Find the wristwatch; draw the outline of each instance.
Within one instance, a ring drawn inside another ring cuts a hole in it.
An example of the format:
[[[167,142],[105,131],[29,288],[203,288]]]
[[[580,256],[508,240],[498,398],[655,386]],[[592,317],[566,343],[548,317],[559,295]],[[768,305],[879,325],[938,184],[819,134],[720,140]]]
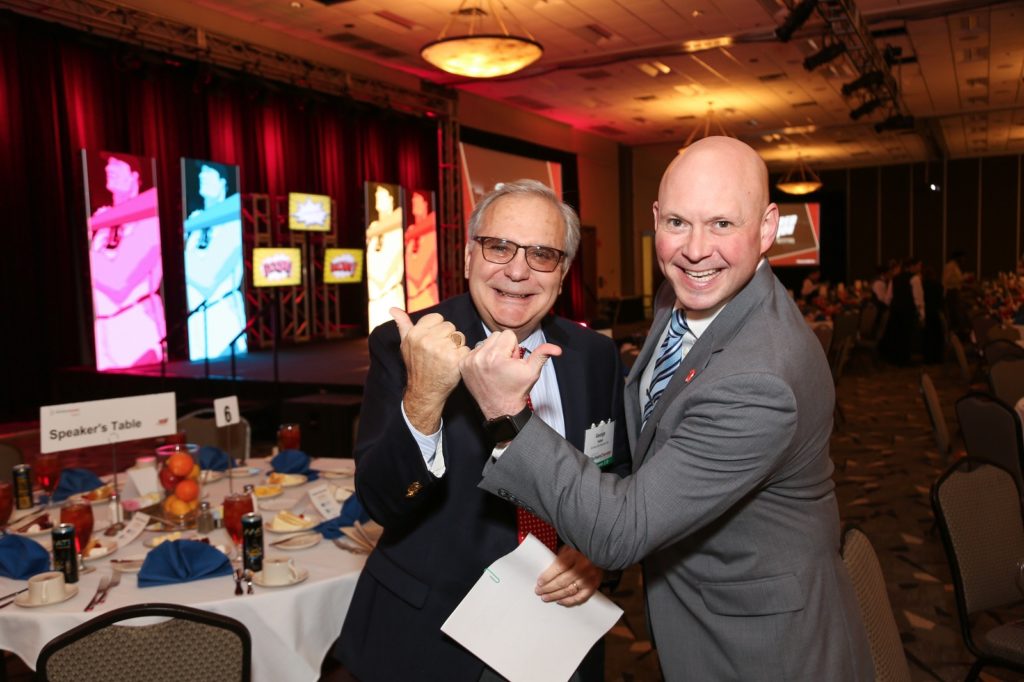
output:
[[[526,425],[533,414],[533,412],[528,405],[515,415],[503,415],[493,419],[487,420],[483,425],[484,430],[495,444],[501,443],[512,440]]]

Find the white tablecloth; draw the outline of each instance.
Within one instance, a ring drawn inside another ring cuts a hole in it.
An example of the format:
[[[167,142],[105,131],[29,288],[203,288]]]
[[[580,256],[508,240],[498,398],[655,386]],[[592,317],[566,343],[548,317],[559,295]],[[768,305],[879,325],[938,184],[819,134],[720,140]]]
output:
[[[233,578],[225,576],[175,585],[139,588],[134,574],[123,574],[121,584],[109,592],[105,603],[89,613],[83,611],[103,576],[111,573],[109,559],[146,553],[143,541],[159,533],[145,532],[138,539],[107,557],[90,563],[98,569],[80,577],[78,595],[60,604],[37,608],[23,608],[13,604],[0,611],[0,649],[14,652],[33,669],[40,649],[54,637],[105,611],[142,602],[165,602],[183,604],[235,618],[245,624],[251,634],[253,680],[257,682],[311,681],[318,680],[321,663],[340,631],[365,557],[342,551],[327,539],[307,550],[281,551],[267,546],[267,553],[294,557],[297,566],[309,570],[309,579],[297,585],[274,588],[254,587],[255,595],[235,596]],[[228,490],[227,478],[204,486],[204,495],[216,507]],[[25,587],[25,582],[0,577],[0,595]],[[308,485],[286,489],[282,499],[306,500]],[[314,461],[313,468],[352,466],[352,460],[327,459]],[[210,538],[215,542],[231,544],[225,531],[218,529]],[[104,504],[94,507],[98,527],[107,516]],[[234,479],[236,489],[249,482],[260,482],[261,478]],[[285,536],[265,532],[265,545]],[[339,479],[330,483],[352,486],[352,479]],[[250,460],[253,465],[268,469],[266,461]],[[263,511],[265,525],[276,512]]]

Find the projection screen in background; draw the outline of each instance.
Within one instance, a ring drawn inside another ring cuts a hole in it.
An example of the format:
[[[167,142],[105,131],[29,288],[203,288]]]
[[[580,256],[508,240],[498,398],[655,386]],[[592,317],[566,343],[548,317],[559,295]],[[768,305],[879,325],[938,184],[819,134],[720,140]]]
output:
[[[561,164],[552,161],[548,161],[511,154],[460,142],[461,163],[463,186],[463,199],[464,217],[467,223],[472,209],[481,198],[494,189],[496,184],[520,179],[535,179],[550,187],[560,199],[563,193]]]
[[[82,157],[87,219],[96,367],[100,370],[130,367],[160,362],[163,357],[163,340],[166,328],[162,289],[163,278],[155,162],[152,158],[109,152],[89,153],[83,149]]]
[[[343,284],[362,282],[363,258],[364,253],[362,249],[334,248],[327,248],[324,252],[324,284]]]
[[[377,326],[392,319],[389,311],[393,306],[406,310],[404,282],[404,213],[402,208],[404,201],[402,190],[397,184],[365,182],[366,229],[366,271],[368,295],[368,326],[370,332]]]
[[[427,190],[412,190],[407,193],[409,223],[405,233],[405,276],[408,311],[413,313],[439,303],[437,237],[434,193]]]
[[[232,341],[236,354],[247,351],[246,335],[242,332],[246,325],[246,313],[242,289],[244,268],[243,262],[241,200],[239,189],[239,167],[204,160],[181,158],[183,207],[184,263],[188,316],[189,357],[193,361],[230,354]]]
[[[775,243],[768,252],[767,256],[772,266],[811,266],[820,264],[820,203],[779,203],[779,225]]]
[[[291,231],[306,231],[329,232],[331,228],[331,197],[324,195],[297,193],[288,193],[288,226]]]

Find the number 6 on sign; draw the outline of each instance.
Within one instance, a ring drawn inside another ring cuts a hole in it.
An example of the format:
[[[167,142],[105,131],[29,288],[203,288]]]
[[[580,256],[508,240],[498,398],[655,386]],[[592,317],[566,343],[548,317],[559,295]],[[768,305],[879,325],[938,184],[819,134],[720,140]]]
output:
[[[217,427],[225,427],[230,426],[238,421],[239,410],[237,396],[230,396],[214,400],[215,423]]]

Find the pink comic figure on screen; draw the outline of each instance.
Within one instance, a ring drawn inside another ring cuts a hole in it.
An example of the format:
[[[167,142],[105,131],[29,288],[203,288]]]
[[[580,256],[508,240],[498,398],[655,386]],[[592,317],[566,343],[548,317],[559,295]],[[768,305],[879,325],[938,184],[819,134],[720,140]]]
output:
[[[161,295],[162,271],[160,230],[156,187],[150,187],[141,192],[140,174],[130,161],[140,161],[131,156],[100,154],[100,161],[106,156],[105,185],[113,203],[98,207],[89,218],[90,260],[97,370],[119,368],[158,362],[162,357],[162,340],[165,334],[164,306]],[[93,192],[89,199],[95,199],[100,192]]]

